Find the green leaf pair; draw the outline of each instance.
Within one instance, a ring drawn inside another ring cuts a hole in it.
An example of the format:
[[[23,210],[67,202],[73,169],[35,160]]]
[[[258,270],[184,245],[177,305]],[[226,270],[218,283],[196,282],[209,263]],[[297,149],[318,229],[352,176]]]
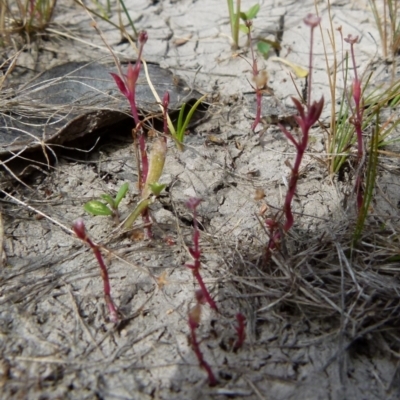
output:
[[[106,203],[102,202],[98,200],[94,200],[87,202],[84,206],[84,210],[89,213],[96,216],[113,216],[118,209],[120,203],[129,191],[129,187],[128,183],[124,183],[120,188],[114,200],[109,194],[102,194],[101,197]]]

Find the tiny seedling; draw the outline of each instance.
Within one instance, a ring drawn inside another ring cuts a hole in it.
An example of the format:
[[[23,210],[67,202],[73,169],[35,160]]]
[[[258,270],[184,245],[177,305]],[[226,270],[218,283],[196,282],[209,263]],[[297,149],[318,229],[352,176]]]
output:
[[[198,107],[202,102],[205,99],[206,95],[204,95],[197,100],[190,109],[185,118],[185,113],[186,103],[182,104],[179,113],[176,127],[174,127],[172,123],[168,125],[170,133],[172,137],[175,141],[179,150],[183,150],[183,145],[185,133],[188,126],[194,114]]]
[[[113,198],[108,194],[103,194],[100,196],[105,202],[97,200],[93,200],[88,202],[84,205],[84,210],[93,215],[98,216],[111,216],[115,217],[118,222],[119,216],[118,209],[119,205],[123,198],[125,198],[129,190],[129,186],[128,183],[124,183],[120,188],[115,198]]]
[[[185,135],[187,128],[191,121],[194,114],[198,107],[206,97],[208,95],[204,95],[201,97],[194,103],[185,117],[185,113],[186,103],[183,103],[179,111],[177,123],[175,127],[168,112],[170,97],[168,92],[165,92],[162,102],[157,93],[148,78],[148,82],[155,98],[159,104],[162,111],[163,119],[163,131],[165,139],[171,136],[174,140],[179,150],[183,151],[184,147],[183,144]]]

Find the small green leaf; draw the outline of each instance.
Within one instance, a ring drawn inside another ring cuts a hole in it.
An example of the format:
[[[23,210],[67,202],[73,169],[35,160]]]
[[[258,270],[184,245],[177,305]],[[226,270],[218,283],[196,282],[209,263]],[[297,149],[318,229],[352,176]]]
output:
[[[84,210],[94,215],[111,216],[113,215],[113,213],[107,206],[107,205],[97,200],[93,200],[88,202],[84,205]]]
[[[177,133],[177,138],[178,142],[182,143],[183,142],[184,132],[182,132],[183,119],[186,103],[183,103],[180,110],[178,118],[176,133]]]
[[[246,34],[248,34],[249,30],[247,26],[242,24],[240,24],[239,27],[240,31],[241,31]]]
[[[248,20],[249,19],[246,13],[244,12],[240,12],[240,18],[244,21]]]
[[[247,12],[246,14],[247,18],[247,20],[250,20],[254,19],[257,15],[260,9],[260,5],[258,4],[256,4],[250,8]]]
[[[100,197],[108,203],[111,207],[111,208],[115,209],[116,207],[114,199],[109,195],[107,194],[102,194]]]
[[[271,46],[269,44],[262,41],[259,41],[257,44],[257,48],[260,53],[265,57],[267,57],[269,52],[270,52]]]
[[[159,196],[162,191],[163,190],[164,190],[167,185],[165,184],[161,184],[157,182],[156,183],[150,184],[149,185],[150,189],[155,196]]]
[[[121,201],[127,194],[129,190],[129,185],[128,183],[124,183],[120,188],[115,199],[115,208],[119,208],[118,207]]]

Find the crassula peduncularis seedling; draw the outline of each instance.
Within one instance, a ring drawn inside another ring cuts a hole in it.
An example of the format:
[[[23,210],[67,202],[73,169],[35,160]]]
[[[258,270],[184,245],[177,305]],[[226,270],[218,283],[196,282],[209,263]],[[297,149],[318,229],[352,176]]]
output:
[[[281,237],[281,232],[287,233],[294,224],[294,219],[292,211],[292,202],[295,195],[298,181],[300,168],[303,157],[308,145],[309,136],[309,132],[311,128],[318,120],[323,109],[324,101],[323,97],[318,101],[311,102],[312,86],[313,46],[314,30],[319,24],[321,19],[314,15],[310,14],[304,19],[304,23],[311,28],[309,62],[308,85],[308,92],[305,106],[295,98],[291,98],[299,114],[295,119],[301,131],[301,137],[295,138],[292,133],[280,124],[280,128],[287,138],[294,146],[296,150],[296,156],[294,164],[291,170],[291,174],[283,208],[283,213],[285,217],[285,221],[281,230],[279,223],[279,216],[267,219],[266,222],[270,234],[269,243],[267,249],[267,256],[269,256],[270,251],[279,245]]]
[[[104,202],[97,200],[92,200],[84,204],[84,210],[93,215],[98,216],[111,216],[115,218],[117,223],[119,223],[119,214],[118,209],[119,205],[122,200],[127,194],[129,190],[129,186],[128,183],[124,183],[120,188],[115,198],[112,197],[108,194],[103,194],[100,196],[104,201]]]

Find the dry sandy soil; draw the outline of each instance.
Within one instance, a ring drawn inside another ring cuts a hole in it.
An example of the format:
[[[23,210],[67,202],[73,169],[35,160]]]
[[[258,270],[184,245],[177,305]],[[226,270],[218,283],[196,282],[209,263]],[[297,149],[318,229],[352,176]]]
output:
[[[326,103],[319,127],[315,127],[303,164],[294,206],[295,225],[268,263],[264,258],[268,238],[263,219],[282,207],[290,171],[286,162],[293,162],[296,153],[277,126],[277,120],[286,123],[295,112],[290,97],[298,95],[292,80],[302,90],[305,79],[296,78],[285,65],[258,55],[259,67],[268,71],[270,92],[263,96],[263,121],[254,134],[250,128],[255,116],[255,96],[251,84],[250,56],[243,34],[241,51],[232,51],[226,3],[209,0],[125,0],[137,27],[148,31],[149,39],[144,51],[145,60],[159,63],[199,92],[209,94],[206,118],[190,130],[183,153],[169,140],[166,166],[161,179],[168,189],[152,207],[154,239],[145,241],[138,235],[124,235],[109,218],[88,216],[82,204],[104,193],[115,193],[124,181],[130,184],[130,195],[121,204],[121,217],[127,216],[138,199],[136,161],[127,124],[110,127],[91,152],[55,148],[58,163],[38,165],[23,182],[3,182],[1,199],[4,231],[3,262],[0,272],[0,399],[354,399],[400,399],[400,284],[398,203],[400,199],[397,158],[381,153],[374,199],[359,248],[349,251],[355,220],[352,166],[338,176],[329,175],[326,162],[326,128],[330,119],[331,104],[321,32],[316,32],[313,99],[324,95]],[[113,62],[108,50],[91,25],[89,16],[71,0],[59,1],[47,38],[36,41],[20,54],[10,82],[17,88],[35,73],[69,61]],[[276,32],[283,28],[281,57],[306,67],[308,62],[309,32],[302,22],[305,15],[316,10],[312,1],[260,1],[261,9],[255,23],[255,34],[273,39]],[[373,71],[372,85],[388,81],[393,67],[382,60],[377,29],[367,1],[332,1],[331,12],[334,28],[341,26],[344,34],[360,35],[356,50],[359,72]],[[201,197],[200,215],[203,277],[219,309],[218,313],[203,305],[198,335],[204,356],[219,380],[217,386],[209,388],[206,372],[200,368],[189,339],[188,312],[195,303],[196,282],[185,264],[189,262],[193,217],[183,204],[191,196]],[[90,249],[70,232],[76,219],[83,218],[91,238],[101,245],[109,270],[113,297],[124,319],[116,326],[109,321],[98,267]],[[135,59],[136,53],[107,22],[98,22],[109,44],[121,59]],[[233,352],[237,312],[246,315],[246,341],[240,350]],[[329,22],[327,1],[317,2],[326,41]],[[341,75],[337,85],[339,96],[344,87]],[[332,62],[333,53],[328,44],[328,63]],[[243,0],[244,10],[254,4]]]

